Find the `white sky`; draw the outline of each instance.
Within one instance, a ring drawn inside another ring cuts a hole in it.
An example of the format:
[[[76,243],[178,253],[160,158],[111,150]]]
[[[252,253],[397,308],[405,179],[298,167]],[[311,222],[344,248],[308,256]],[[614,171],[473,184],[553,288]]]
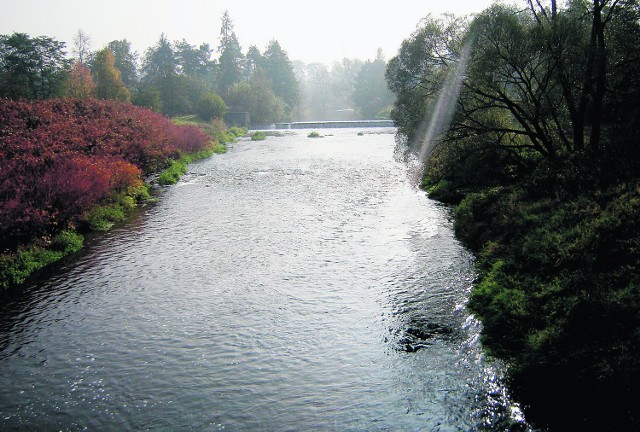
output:
[[[98,49],[115,39],[127,39],[140,54],[155,44],[163,32],[172,41],[185,39],[193,45],[209,43],[212,48],[217,48],[222,14],[227,8],[234,24],[234,28],[244,53],[250,45],[256,45],[262,53],[270,40],[277,39],[291,60],[331,63],[345,58],[375,59],[378,47],[382,48],[387,58],[395,55],[402,41],[414,31],[419,20],[430,13],[434,15],[450,12],[460,15],[479,12],[491,4],[493,0],[321,0],[317,1],[297,0],[29,0],[0,0],[0,35],[23,31],[33,37],[45,35],[67,43],[67,51],[71,53],[73,37],[81,29],[92,38],[91,49]]]

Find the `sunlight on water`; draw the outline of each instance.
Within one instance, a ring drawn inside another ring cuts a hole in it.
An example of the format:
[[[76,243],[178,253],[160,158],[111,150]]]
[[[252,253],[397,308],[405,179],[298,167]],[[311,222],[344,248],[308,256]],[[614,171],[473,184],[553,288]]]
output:
[[[448,209],[428,199],[407,180],[406,167],[393,157],[395,129],[359,137],[358,130],[329,130],[322,141],[307,139],[305,132],[272,137],[257,144],[246,139],[230,145],[227,154],[190,165],[188,174],[174,187],[165,189],[158,203],[145,209],[138,217],[91,243],[69,266],[0,301],[0,430],[69,430],[406,431],[526,430],[503,385],[500,366],[485,361],[478,340],[479,325],[464,308],[473,275],[473,257],[454,239]]]

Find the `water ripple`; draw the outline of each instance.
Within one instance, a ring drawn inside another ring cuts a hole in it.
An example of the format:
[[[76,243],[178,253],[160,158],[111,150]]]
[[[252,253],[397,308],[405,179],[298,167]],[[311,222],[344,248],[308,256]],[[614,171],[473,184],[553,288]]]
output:
[[[231,146],[228,153],[191,165],[189,174],[174,187],[162,190],[159,204],[145,208],[133,221],[93,241],[75,261],[64,264],[20,293],[6,293],[0,312],[0,429],[251,430],[299,431],[304,430],[456,430],[491,429],[513,421],[513,407],[501,383],[500,369],[485,363],[477,343],[478,325],[463,309],[473,273],[472,257],[453,238],[447,209],[430,201],[412,186],[404,167],[393,159],[393,134],[356,136],[357,130],[340,130],[313,144],[301,134],[273,137],[259,143],[241,141]]]

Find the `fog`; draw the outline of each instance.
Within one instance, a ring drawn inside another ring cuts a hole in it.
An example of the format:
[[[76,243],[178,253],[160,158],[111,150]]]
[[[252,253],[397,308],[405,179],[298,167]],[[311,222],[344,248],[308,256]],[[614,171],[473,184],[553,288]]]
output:
[[[218,46],[221,16],[227,9],[235,25],[235,31],[244,51],[251,45],[265,47],[271,39],[277,39],[293,60],[300,60],[306,63],[319,62],[330,64],[343,58],[375,59],[378,47],[389,57],[396,53],[401,43],[415,28],[420,19],[429,14],[454,13],[459,15],[479,12],[490,4],[492,0],[453,0],[446,2],[431,0],[424,1],[406,0],[387,2],[325,0],[321,2],[306,2],[287,0],[260,1],[252,0],[227,0],[213,1],[191,0],[176,1],[162,0],[114,0],[107,2],[72,0],[44,1],[40,0],[0,0],[0,34],[23,32],[33,36],[46,35],[65,42],[70,51],[74,35],[81,29],[92,38],[92,49],[99,49],[112,40],[126,39],[132,42],[133,48],[141,53],[156,42],[162,32],[171,40],[186,40],[192,44],[209,43],[213,48]]]

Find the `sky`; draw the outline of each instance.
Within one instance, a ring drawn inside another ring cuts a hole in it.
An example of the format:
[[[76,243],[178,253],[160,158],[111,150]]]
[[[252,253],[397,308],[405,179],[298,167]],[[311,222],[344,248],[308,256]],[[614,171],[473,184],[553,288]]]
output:
[[[276,39],[292,60],[300,60],[306,63],[319,62],[329,65],[344,58],[375,59],[379,47],[388,59],[396,54],[402,41],[411,35],[422,17],[449,12],[460,15],[480,12],[491,4],[494,0],[321,0],[317,1],[299,0],[51,0],[0,0],[0,34],[27,33],[31,36],[48,36],[67,43],[67,52],[72,51],[74,37],[80,29],[91,38],[91,50],[98,50],[113,40],[127,39],[140,54],[155,44],[163,32],[171,41],[184,40],[193,45],[208,43],[213,49],[218,46],[222,14],[228,9],[236,34],[244,52],[253,44],[263,52],[270,41]]]

